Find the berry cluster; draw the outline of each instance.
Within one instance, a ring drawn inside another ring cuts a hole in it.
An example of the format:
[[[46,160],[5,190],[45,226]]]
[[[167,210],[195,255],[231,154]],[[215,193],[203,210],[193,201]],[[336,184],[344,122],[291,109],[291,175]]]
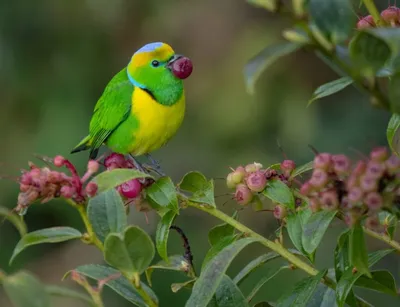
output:
[[[312,211],[340,209],[344,213],[346,223],[350,226],[363,217],[366,217],[365,225],[375,230],[380,230],[381,226],[378,217],[378,213],[383,209],[390,211],[399,187],[398,183],[400,167],[400,158],[393,154],[389,156],[388,150],[384,147],[379,147],[372,150],[368,159],[358,161],[353,167],[349,158],[344,155],[332,155],[328,153],[321,153],[317,155],[314,160],[313,171],[311,178],[302,185],[300,189],[301,193],[309,198],[309,204]]]
[[[290,185],[289,179],[292,172],[296,166],[292,160],[284,160],[280,166],[280,171],[270,168],[264,170],[262,164],[255,162],[244,167],[240,166],[228,174],[226,183],[228,188],[235,189],[235,200],[241,205],[248,205],[254,201],[254,196],[265,189],[269,180],[274,179],[278,179],[286,184]]]
[[[99,171],[99,163],[94,160],[90,160],[87,166],[87,170],[84,175],[80,177],[74,165],[68,160],[61,156],[57,156],[53,159],[45,158],[45,161],[52,164],[57,168],[66,167],[72,175],[68,175],[63,172],[52,170],[48,167],[44,167],[40,168],[31,162],[29,164],[29,170],[23,170],[19,179],[20,189],[17,206],[15,210],[20,213],[24,213],[29,205],[39,199],[43,203],[47,202],[53,198],[62,197],[72,200],[77,203],[81,203],[85,201],[86,197],[91,197],[95,195],[97,191],[97,186],[94,182],[90,182],[84,187],[85,182],[94,174]]]
[[[384,22],[392,27],[399,27],[400,25],[400,8],[399,8],[395,6],[389,6],[389,7],[381,12],[381,17]],[[357,29],[362,29],[367,28],[376,27],[376,25],[371,15],[367,15],[359,20],[357,23]]]

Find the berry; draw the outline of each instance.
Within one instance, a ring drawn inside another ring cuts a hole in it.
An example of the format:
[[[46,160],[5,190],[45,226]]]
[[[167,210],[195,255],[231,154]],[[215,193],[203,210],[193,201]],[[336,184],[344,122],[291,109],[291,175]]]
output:
[[[121,168],[125,166],[126,161],[124,155],[116,153],[112,153],[104,159],[104,165],[107,169],[114,168]]]
[[[131,180],[126,182],[118,186],[118,191],[125,197],[131,199],[136,198],[140,193],[142,189],[142,185],[140,183],[138,179],[133,179]]]
[[[244,167],[240,166],[232,173],[232,180],[237,184],[241,183],[244,178],[246,174]]]
[[[327,153],[321,153],[317,155],[316,155],[314,159],[314,168],[318,169],[322,169],[326,170],[330,168],[331,164],[331,154]]]
[[[358,217],[359,216],[355,213],[351,211],[349,212],[347,212],[344,217],[344,221],[350,228],[354,226],[357,221]]]
[[[354,187],[357,186],[358,182],[358,178],[359,179],[354,173],[352,174],[347,178],[346,185],[347,190],[349,190]]]
[[[249,188],[245,185],[243,184],[239,184],[236,188],[235,197],[236,201],[241,205],[245,205],[249,204],[252,200],[253,199],[253,195]]]
[[[320,189],[324,187],[328,182],[328,176],[327,172],[322,169],[317,169],[319,168],[315,169],[314,170],[311,178],[309,181],[311,185],[315,188]]]
[[[90,160],[88,163],[87,170],[92,174],[96,173],[97,171],[98,173],[99,167],[99,163],[95,160]]]
[[[353,170],[353,174],[356,176],[361,176],[365,171],[366,167],[366,163],[363,161],[359,161],[356,165],[354,169]]]
[[[185,79],[191,75],[193,68],[193,64],[191,60],[189,58],[185,57],[181,57],[169,64],[169,66],[171,70],[176,77],[180,79]]]
[[[311,198],[309,204],[309,206],[312,212],[315,212],[313,213],[320,211],[321,207],[321,205],[318,199],[316,198]]]
[[[74,193],[75,193],[75,189],[73,187],[66,185],[65,185],[61,187],[60,191],[60,195],[63,197],[68,199],[73,197]]]
[[[379,218],[377,215],[373,215],[368,217],[367,217],[365,221],[365,227],[369,229],[374,231],[378,231],[382,230],[383,227],[382,226],[380,223]]]
[[[322,208],[325,210],[335,210],[338,206],[339,205],[338,196],[335,190],[330,190],[322,193],[321,198]]]
[[[232,189],[236,187],[236,184],[233,178],[234,173],[232,172],[228,174],[226,181],[227,187],[230,189]]]
[[[285,175],[285,176],[289,177],[291,173],[296,167],[296,165],[294,161],[292,160],[284,160],[280,165],[280,167],[282,171]]]
[[[395,25],[399,23],[400,11],[400,9],[394,6],[391,6],[381,12],[381,16],[384,21],[391,25]]]
[[[385,165],[383,162],[379,162],[371,160],[371,161],[368,162],[366,170],[366,175],[368,175],[370,177],[378,179],[384,174],[385,170]]]
[[[286,218],[287,212],[287,211],[285,207],[281,205],[276,205],[274,209],[273,214],[276,219],[280,219],[280,220],[284,218],[285,216]]]
[[[385,162],[386,167],[390,173],[393,173],[399,170],[400,168],[400,158],[396,155],[391,155]]]
[[[303,184],[300,189],[300,193],[303,195],[307,195],[311,192],[313,188],[309,181],[308,181],[304,183]]]
[[[364,200],[365,204],[367,205],[369,209],[375,211],[380,209],[383,205],[383,199],[381,195],[379,193],[375,192],[372,192],[367,194]]]
[[[386,147],[378,147],[376,148],[375,148],[371,151],[370,156],[371,160],[372,160],[376,161],[381,162],[385,161],[388,157],[388,151]]]
[[[364,192],[363,191],[360,187],[353,187],[353,188],[349,190],[348,195],[348,200],[350,204],[355,204],[361,201],[363,197]]]
[[[245,170],[248,173],[252,173],[257,171],[261,169],[263,166],[262,164],[255,162],[254,163],[246,165]]]
[[[65,159],[63,156],[57,155],[59,156],[56,156],[53,160],[53,164],[57,167],[62,167],[64,165]]]
[[[85,190],[86,194],[90,197],[94,197],[96,194],[98,189],[98,185],[97,184],[93,182],[89,182],[86,186]]]
[[[350,167],[350,161],[348,157],[342,154],[337,154],[339,155],[332,155],[333,167],[334,170],[338,175],[345,174],[349,171]]]
[[[246,183],[249,189],[255,192],[260,192],[264,190],[266,186],[267,182],[265,175],[262,171],[256,171],[258,172],[251,173],[246,179]]]
[[[361,177],[360,182],[360,186],[364,192],[369,192],[376,191],[378,188],[378,182],[375,178],[368,176],[365,175]]]
[[[372,16],[370,15],[368,15],[364,17],[357,22],[357,29],[361,29],[375,27],[376,25],[374,21]]]

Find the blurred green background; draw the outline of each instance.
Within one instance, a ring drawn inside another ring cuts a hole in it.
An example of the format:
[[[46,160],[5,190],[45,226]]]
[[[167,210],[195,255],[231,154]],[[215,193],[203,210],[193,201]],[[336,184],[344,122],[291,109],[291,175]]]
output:
[[[69,158],[84,171],[88,153],[69,155],[69,151],[86,133],[93,108],[108,81],[128,62],[133,52],[144,44],[153,41],[163,41],[171,44],[176,51],[191,58],[194,64],[193,75],[185,81],[187,94],[187,113],[182,128],[169,144],[153,155],[161,161],[164,171],[177,181],[189,170],[200,170],[209,177],[224,178],[231,167],[256,161],[266,165],[282,161],[282,154],[277,145],[279,141],[288,157],[301,164],[312,159],[309,143],[321,151],[342,152],[356,158],[356,151],[366,153],[375,145],[386,145],[385,130],[390,114],[370,107],[367,98],[351,87],[338,94],[306,107],[309,98],[316,87],[337,77],[324,63],[312,54],[301,51],[279,62],[260,78],[255,96],[246,93],[242,71],[246,61],[267,45],[282,40],[280,32],[290,26],[290,21],[250,6],[243,0],[176,0],[162,1],[158,0],[12,1],[0,0],[0,116],[1,140],[0,163],[2,175],[18,176],[20,168],[26,168],[35,153],[50,156],[61,154]],[[75,286],[70,280],[60,282],[63,274],[81,264],[102,263],[102,255],[94,248],[78,242],[31,247],[19,256],[11,268],[7,263],[19,236],[11,225],[5,221],[0,228],[0,268],[9,273],[24,268],[31,271],[44,282]],[[25,217],[30,231],[42,228],[61,225],[83,228],[77,213],[61,201],[53,201],[45,205],[37,204],[31,207]],[[208,249],[207,232],[218,221],[200,212],[189,209],[183,211],[175,223],[183,228],[190,240],[197,271]],[[186,289],[173,295],[170,283],[186,280],[183,275],[157,270],[153,275],[154,289],[158,295],[162,306],[182,306],[190,293]],[[264,286],[254,301],[275,299],[293,283],[305,275],[300,272],[285,272]],[[240,211],[240,220],[269,238],[278,225],[269,212],[255,213],[250,210]],[[331,267],[336,237],[344,227],[335,221],[317,254],[317,267]],[[5,179],[0,183],[0,206],[15,207],[18,187],[14,181]],[[234,275],[248,261],[265,252],[264,248],[253,245],[238,257],[228,271]],[[144,215],[131,209],[130,222],[146,228],[153,237],[158,219],[154,213],[150,215],[150,224],[146,225]],[[389,255],[376,266],[390,269],[399,281],[399,255]],[[377,306],[399,304],[397,299],[365,291],[366,297]],[[106,306],[130,306],[108,289],[103,293]],[[174,232],[170,237],[169,253],[183,253],[180,239]],[[54,299],[54,306],[85,306],[79,302],[67,299]],[[263,275],[262,269],[247,280],[243,288],[245,293]],[[216,195],[227,194],[224,181],[216,179]],[[238,206],[230,200],[221,208],[231,214]],[[368,238],[369,251],[387,247]],[[0,307],[12,306],[0,289]],[[220,206],[232,196],[218,197]],[[380,7],[388,6],[383,0]],[[280,264],[278,260],[268,266]]]

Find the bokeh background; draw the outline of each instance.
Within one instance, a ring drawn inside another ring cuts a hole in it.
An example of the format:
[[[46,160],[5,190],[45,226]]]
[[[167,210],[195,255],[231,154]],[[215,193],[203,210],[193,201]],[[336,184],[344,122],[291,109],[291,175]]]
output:
[[[282,160],[282,154],[277,144],[281,144],[286,155],[301,165],[313,158],[308,143],[322,151],[345,153],[357,158],[357,152],[366,153],[375,145],[386,145],[385,130],[390,114],[370,107],[367,98],[351,87],[340,93],[305,108],[315,87],[338,77],[324,63],[312,54],[300,51],[273,65],[259,80],[254,97],[246,93],[243,70],[246,61],[267,45],[282,40],[281,31],[290,26],[290,21],[249,5],[243,0],[161,0],[12,1],[0,0],[0,163],[1,175],[18,176],[20,168],[25,168],[35,153],[50,156],[61,154],[69,158],[84,171],[88,153],[69,155],[69,151],[86,133],[93,108],[106,84],[129,60],[133,52],[143,44],[153,41],[167,41],[178,52],[190,57],[194,64],[194,73],[185,81],[187,92],[187,113],[182,128],[169,144],[154,154],[165,170],[175,181],[191,170],[203,171],[208,177],[223,178],[229,171],[229,167],[256,161],[268,165]],[[23,268],[32,272],[44,282],[76,287],[70,280],[60,282],[64,273],[82,264],[103,262],[101,254],[94,248],[77,241],[60,244],[31,247],[19,256],[13,266],[8,267],[8,260],[19,237],[17,231],[6,221],[0,225],[0,268],[9,273]],[[61,225],[84,229],[77,213],[60,200],[32,206],[25,217],[30,231],[42,228]],[[207,239],[208,230],[219,222],[194,209],[183,210],[177,221],[189,237],[197,271],[209,247]],[[186,280],[181,274],[157,271],[153,275],[154,290],[158,295],[162,306],[182,306],[190,293],[185,289],[174,295],[170,289],[170,283]],[[274,300],[293,283],[305,275],[300,272],[285,272],[263,287],[254,302],[264,299]],[[240,211],[240,220],[267,237],[279,226],[269,213],[255,213],[250,210]],[[317,267],[331,267],[336,237],[344,227],[335,221],[317,253]],[[0,182],[0,206],[15,207],[18,185],[11,180],[5,179]],[[238,256],[228,271],[234,275],[247,262],[264,252],[264,248],[254,245]],[[146,229],[154,237],[158,216],[151,214],[147,226],[144,215],[131,209],[130,222]],[[371,292],[363,292],[375,306],[398,305],[400,300]],[[391,269],[399,283],[399,257],[393,254],[386,257],[377,267]],[[129,306],[128,302],[106,289],[104,296],[106,306]],[[169,247],[170,253],[182,253],[181,239],[172,232]],[[218,202],[225,212],[232,213],[238,206],[231,201],[222,206],[231,196],[220,196]],[[54,306],[84,306],[81,302],[59,298],[53,300]],[[245,294],[263,273],[260,269],[243,286]],[[216,195],[227,194],[224,181],[216,179]],[[386,246],[368,238],[368,249],[372,251]],[[12,306],[0,288],[0,307]],[[385,0],[380,2],[381,7],[388,6]],[[269,266],[282,264],[277,260]]]

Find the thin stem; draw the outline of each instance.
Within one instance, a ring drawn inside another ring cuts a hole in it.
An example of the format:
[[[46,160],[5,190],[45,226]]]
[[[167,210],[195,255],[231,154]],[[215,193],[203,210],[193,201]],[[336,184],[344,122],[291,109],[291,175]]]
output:
[[[373,0],[363,0],[363,2],[368,11],[373,18],[375,23],[378,25],[384,24],[383,23],[380,14]]]
[[[86,229],[88,235],[88,239],[87,242],[94,245],[102,251],[104,247],[103,246],[102,242],[98,239],[90,222],[87,215],[86,210],[86,206],[82,204],[77,204],[73,201],[70,199],[66,199],[67,203],[69,204],[76,209],[77,209],[81,217]]]
[[[397,241],[393,240],[388,236],[387,235],[378,233],[373,231],[365,227],[363,228],[365,233],[372,237],[382,241],[393,247],[395,249],[400,252],[400,245]]]
[[[135,287],[138,292],[143,299],[146,304],[150,307],[157,307],[158,305],[157,303],[153,301],[153,300],[145,290],[139,285],[139,287]]]
[[[2,281],[6,276],[6,275],[0,268],[0,285]]]

